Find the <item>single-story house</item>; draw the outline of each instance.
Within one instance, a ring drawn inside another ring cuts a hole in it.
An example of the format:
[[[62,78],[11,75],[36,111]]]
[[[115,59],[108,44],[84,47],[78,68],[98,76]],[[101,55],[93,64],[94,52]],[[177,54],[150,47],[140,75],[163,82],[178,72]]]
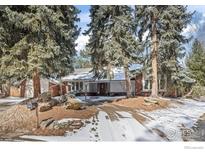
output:
[[[70,92],[72,92],[76,94],[77,95],[86,95],[84,94],[91,95],[125,95],[126,93],[126,86],[124,69],[121,67],[117,67],[119,68],[112,68],[112,72],[113,76],[112,79],[107,79],[105,74],[105,78],[99,79],[94,79],[94,74],[90,71],[93,69],[89,68],[85,68],[77,69],[71,74],[67,76],[62,78],[63,81],[71,83],[71,88]],[[137,75],[132,76],[131,79],[131,92],[133,96],[138,95],[142,96],[146,96],[150,95],[151,91],[151,81],[149,76],[144,73],[137,73]],[[167,81],[166,76],[162,75],[160,76],[159,77],[159,93],[163,95],[166,92],[167,88]]]
[[[106,77],[102,79],[94,79],[94,74],[90,71],[93,69],[89,68],[82,68],[78,69],[74,69],[76,70],[71,74],[62,78],[63,81],[71,84],[71,87],[70,92],[74,93],[77,95],[84,95],[85,93],[88,95],[125,95],[126,93],[125,81],[124,72],[122,68],[114,68],[112,69],[113,73],[113,77],[111,80],[106,78]],[[131,91],[134,95],[135,93],[135,81],[133,78],[131,81],[132,88],[131,86]]]

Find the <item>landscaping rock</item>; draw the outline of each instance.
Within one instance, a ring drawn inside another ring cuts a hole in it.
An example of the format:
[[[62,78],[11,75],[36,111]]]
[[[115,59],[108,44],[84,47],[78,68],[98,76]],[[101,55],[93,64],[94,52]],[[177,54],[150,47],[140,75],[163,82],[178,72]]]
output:
[[[43,105],[45,106],[41,106],[39,111],[41,112],[45,112],[51,110],[52,108],[52,106],[48,105]]]
[[[200,101],[201,101],[205,102],[205,96],[200,96]]]
[[[60,103],[59,102],[57,99],[53,99],[53,97],[48,103],[51,107],[56,106]]]
[[[148,98],[144,98],[144,104],[147,105],[158,104],[158,100],[156,99]]]
[[[80,110],[82,105],[78,102],[71,102],[73,103],[69,103],[67,107],[66,108],[66,109],[79,110]]]
[[[51,93],[49,92],[44,92],[39,96],[39,100],[38,98],[39,102],[47,102],[51,100]]]
[[[53,128],[57,125],[57,121],[54,121],[46,128],[51,129],[55,129]]]
[[[33,99],[28,102],[27,103],[27,108],[31,110],[37,109],[35,108],[39,105],[38,104],[36,99]]]
[[[56,123],[53,127],[53,129],[57,129],[56,130],[60,129],[59,125],[57,124]]]
[[[70,98],[75,98],[77,97],[73,94],[68,94],[67,97]]]
[[[48,119],[42,120],[40,124],[40,127],[44,129],[50,125],[54,122],[54,119],[50,118]]]
[[[70,124],[69,128],[74,129],[79,129],[85,124],[80,120],[76,120],[74,121],[73,121],[71,125]]]
[[[59,101],[61,104],[67,102],[67,100],[68,100],[66,95],[62,95],[61,97],[60,95]]]

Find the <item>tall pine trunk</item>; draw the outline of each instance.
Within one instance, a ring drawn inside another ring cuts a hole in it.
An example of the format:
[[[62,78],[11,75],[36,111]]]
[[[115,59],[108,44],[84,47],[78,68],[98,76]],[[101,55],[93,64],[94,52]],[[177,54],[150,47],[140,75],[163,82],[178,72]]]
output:
[[[153,24],[152,29],[152,55],[151,53],[152,57],[151,61],[152,63],[152,84],[151,97],[158,97],[158,78],[157,63],[158,47],[157,31],[156,23],[156,19],[157,20],[155,16],[156,15],[153,15],[152,20],[152,26]]]
[[[41,91],[40,78],[38,70],[38,68],[34,68],[33,77],[33,84],[34,94],[34,98],[36,98],[40,95],[38,94],[41,94]],[[36,112],[36,117],[37,123],[36,124],[38,129],[40,127],[39,120],[39,116],[38,111],[39,113],[38,109],[38,105],[37,103]]]
[[[40,78],[38,70],[38,68],[34,68],[33,77],[33,82],[34,96],[33,94],[34,98],[36,98],[40,95],[38,94],[41,94],[41,87],[40,82]]]
[[[64,95],[63,94],[63,84],[61,76],[60,78],[60,96]]]
[[[109,80],[109,84],[108,87],[109,85],[109,90],[107,92],[108,95],[110,95],[110,87],[112,76],[111,74],[112,68],[111,64],[109,63],[107,67],[107,79]]]
[[[131,96],[131,83],[129,75],[129,71],[128,73],[129,69],[128,71],[128,66],[126,66],[124,67],[125,77],[126,90],[126,94],[127,98],[130,98]]]

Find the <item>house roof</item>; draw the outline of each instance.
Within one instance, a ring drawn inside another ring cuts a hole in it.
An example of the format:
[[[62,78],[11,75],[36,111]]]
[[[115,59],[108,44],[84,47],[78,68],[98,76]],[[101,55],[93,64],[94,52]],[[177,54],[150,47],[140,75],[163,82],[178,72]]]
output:
[[[62,78],[63,81],[76,80],[94,80],[94,73],[92,72],[92,68],[81,68],[79,69],[75,69],[75,71],[71,74]],[[123,67],[116,67],[112,69],[113,75],[113,79],[111,80],[125,80],[124,70]],[[132,65],[131,64],[130,71],[135,70],[135,69],[141,67],[138,65]],[[106,79],[99,79],[102,80],[108,80]]]

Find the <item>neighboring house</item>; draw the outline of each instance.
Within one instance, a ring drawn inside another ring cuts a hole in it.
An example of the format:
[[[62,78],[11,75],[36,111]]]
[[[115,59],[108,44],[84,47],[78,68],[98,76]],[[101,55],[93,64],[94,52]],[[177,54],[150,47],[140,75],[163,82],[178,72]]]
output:
[[[10,96],[19,97],[25,97],[29,98],[33,97],[33,82],[30,78],[30,80],[25,80],[19,81],[12,84],[12,86],[10,86]],[[41,89],[41,93],[46,92],[50,92],[51,94],[51,96],[59,96],[61,91],[60,84],[60,82],[56,80],[52,79],[48,79],[42,78],[40,79]],[[62,94],[68,93],[70,85],[66,83],[62,83]]]
[[[24,97],[24,96],[26,89],[26,80],[24,80],[26,79],[22,80],[18,82],[13,83],[12,87],[11,85],[10,88],[10,96],[19,97]]]
[[[123,68],[113,68],[112,71],[112,79],[107,79],[106,74],[104,78],[100,79],[94,79],[94,74],[90,71],[93,69],[89,68],[83,68],[81,69],[77,69],[71,74],[67,76],[62,78],[63,81],[71,83],[71,87],[70,92],[72,92],[76,94],[77,95],[84,95],[85,93],[88,95],[124,95],[126,94],[125,79],[124,72]],[[131,81],[131,91],[134,96],[135,94],[135,88],[136,90],[135,84],[135,80],[134,77]]]

